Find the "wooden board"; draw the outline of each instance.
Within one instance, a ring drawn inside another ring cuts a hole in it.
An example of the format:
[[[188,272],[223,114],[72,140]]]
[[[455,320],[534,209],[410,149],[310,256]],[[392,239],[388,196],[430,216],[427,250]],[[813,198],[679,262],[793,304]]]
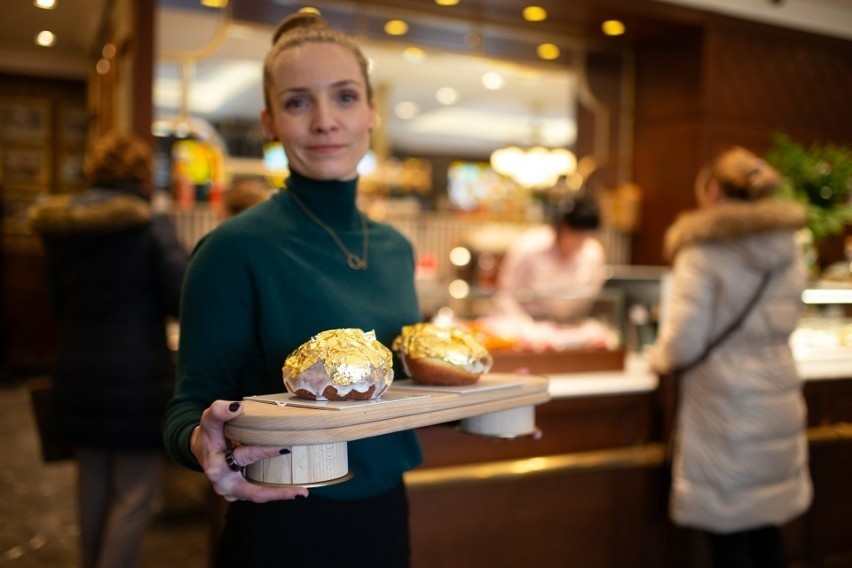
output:
[[[408,388],[394,391],[393,384],[389,392],[397,394],[424,394],[429,395],[402,402],[362,406],[341,411],[291,406],[280,406],[249,400],[244,401],[244,414],[226,424],[226,437],[241,443],[265,445],[304,445],[343,442],[452,421],[493,412],[541,404],[549,400],[548,381],[545,377],[494,373],[483,376],[483,390],[462,394],[424,387],[420,389]],[[506,382],[507,388],[492,388],[495,382]]]

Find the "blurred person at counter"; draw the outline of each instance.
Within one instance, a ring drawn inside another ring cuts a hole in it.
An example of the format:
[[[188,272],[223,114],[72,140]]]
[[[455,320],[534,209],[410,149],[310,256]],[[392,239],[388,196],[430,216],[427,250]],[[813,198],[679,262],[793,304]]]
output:
[[[232,444],[225,436],[225,424],[242,414],[244,396],[283,391],[282,366],[289,353],[322,331],[343,328],[374,330],[378,341],[389,347],[403,326],[421,321],[414,281],[414,253],[411,243],[392,227],[367,218],[357,207],[358,163],[368,150],[370,132],[378,121],[365,57],[351,37],[332,27],[319,15],[298,12],[280,22],[263,65],[265,108],[260,115],[268,136],[282,143],[291,169],[283,190],[226,221],[202,239],[192,256],[183,293],[177,385],[164,425],[164,437],[169,453],[180,464],[206,474],[215,492],[230,502],[215,558],[217,566],[342,566],[353,563],[376,567],[400,567],[409,565],[408,501],[402,475],[422,462],[421,450],[412,430],[348,442],[348,463],[354,477],[346,482],[317,487],[277,487],[251,483],[242,475],[242,468],[259,460],[287,454],[291,448]]]
[[[794,233],[805,224],[805,210],[796,203],[772,199],[782,182],[778,172],[745,148],[735,147],[723,153],[698,175],[695,188],[700,209],[683,214],[668,230],[665,243],[667,257],[673,258],[673,274],[659,337],[647,356],[652,369],[659,373],[688,368],[680,376],[680,397],[675,417],[670,514],[675,524],[707,531],[715,567],[785,567],[787,562],[780,526],[807,510],[813,497],[805,432],[806,412],[801,383],[789,343],[802,309],[801,297],[808,276]]]
[[[563,202],[556,210],[550,224],[529,230],[509,249],[499,269],[497,284],[497,308],[502,315],[515,318],[572,321],[585,316],[593,303],[593,298],[603,287],[605,280],[605,250],[594,234],[600,224],[598,203],[591,195],[578,195]]]
[[[160,499],[162,458],[161,423],[174,383],[174,370],[166,338],[166,319],[178,315],[180,289],[188,259],[167,216],[153,212],[148,199],[152,167],[152,151],[146,142],[132,135],[110,134],[95,141],[85,158],[84,171],[92,187],[77,195],[54,195],[35,205],[30,213],[32,229],[41,237],[46,251],[49,292],[59,327],[59,344],[55,362],[52,416],[72,447],[78,470],[78,506],[84,567],[137,566],[144,533]]]
[[[267,185],[259,178],[255,177],[241,177],[233,180],[228,187],[223,193],[223,218],[227,219],[242,212],[252,206],[265,200],[270,196],[271,192]]]

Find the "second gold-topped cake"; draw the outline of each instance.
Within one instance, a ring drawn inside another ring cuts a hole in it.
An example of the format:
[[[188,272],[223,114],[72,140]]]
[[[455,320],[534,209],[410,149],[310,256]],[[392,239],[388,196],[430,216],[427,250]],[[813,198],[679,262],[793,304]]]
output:
[[[393,343],[393,349],[399,356],[407,373],[414,382],[427,385],[466,385],[477,382],[481,375],[489,371],[493,363],[492,356],[470,333],[460,328],[439,326],[433,323],[419,323],[404,327]]]

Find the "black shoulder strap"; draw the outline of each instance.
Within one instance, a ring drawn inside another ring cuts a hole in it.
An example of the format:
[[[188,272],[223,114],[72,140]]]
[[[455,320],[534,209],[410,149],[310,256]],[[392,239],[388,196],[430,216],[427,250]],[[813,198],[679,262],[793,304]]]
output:
[[[740,326],[757,302],[768,284],[771,275],[770,271],[766,271],[763,275],[760,283],[743,309],[739,314],[717,337],[712,340],[698,357],[672,371],[674,374],[681,374],[693,368],[703,362],[717,346],[723,342],[732,333]]]

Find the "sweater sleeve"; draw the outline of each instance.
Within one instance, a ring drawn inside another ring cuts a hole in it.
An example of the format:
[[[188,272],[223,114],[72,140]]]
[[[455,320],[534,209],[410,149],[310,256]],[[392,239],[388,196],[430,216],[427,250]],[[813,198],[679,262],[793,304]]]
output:
[[[182,290],[180,313],[180,332],[176,388],[164,420],[164,446],[174,460],[187,467],[199,469],[197,461],[190,451],[189,439],[193,428],[199,423],[202,412],[215,400],[240,400],[243,395],[240,388],[240,378],[251,350],[256,313],[251,274],[246,265],[241,249],[245,244],[236,239],[219,239],[214,232],[201,242],[192,255]]]

